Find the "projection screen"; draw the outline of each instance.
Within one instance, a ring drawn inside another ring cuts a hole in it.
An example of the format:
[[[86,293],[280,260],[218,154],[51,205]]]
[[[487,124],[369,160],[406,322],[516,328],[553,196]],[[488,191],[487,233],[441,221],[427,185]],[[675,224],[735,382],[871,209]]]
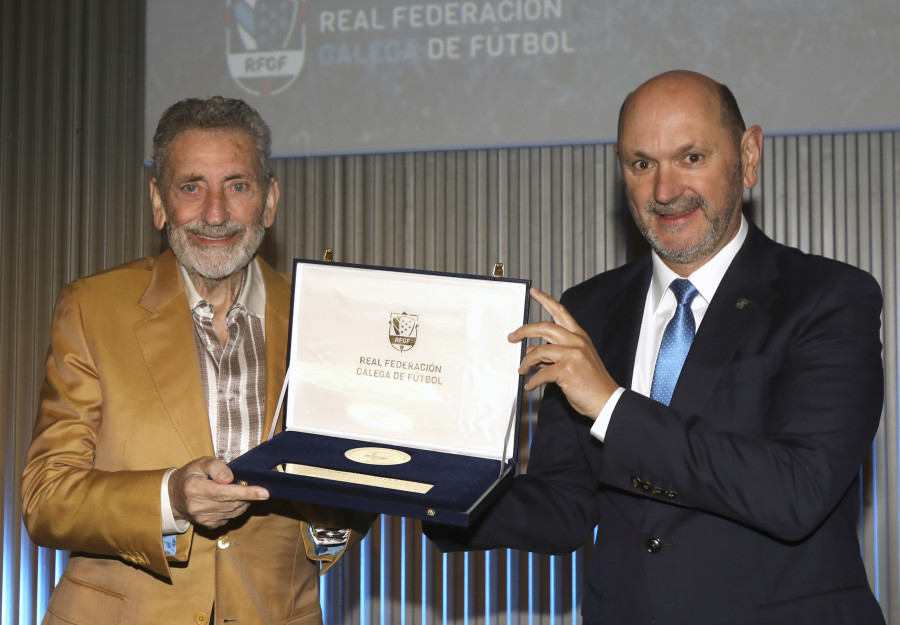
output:
[[[738,4],[713,0],[666,0],[638,3],[615,0],[489,0],[463,1],[343,0],[147,0],[145,154],[149,156],[153,129],[163,109],[180,98],[220,94],[243,98],[259,109],[273,129],[275,155],[292,156],[594,143],[614,141],[617,110],[624,96],[644,79],[669,68],[695,69],[730,85],[742,106],[748,123],[760,123],[768,134],[900,129],[900,2],[889,0],[750,0]]]

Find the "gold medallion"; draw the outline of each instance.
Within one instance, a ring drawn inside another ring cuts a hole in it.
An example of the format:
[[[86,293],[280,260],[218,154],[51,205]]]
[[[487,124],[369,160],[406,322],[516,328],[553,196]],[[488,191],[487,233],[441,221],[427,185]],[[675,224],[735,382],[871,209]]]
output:
[[[375,465],[394,465],[406,463],[411,460],[411,456],[403,451],[388,448],[370,447],[360,447],[351,449],[345,452],[344,456],[352,461],[364,464]]]

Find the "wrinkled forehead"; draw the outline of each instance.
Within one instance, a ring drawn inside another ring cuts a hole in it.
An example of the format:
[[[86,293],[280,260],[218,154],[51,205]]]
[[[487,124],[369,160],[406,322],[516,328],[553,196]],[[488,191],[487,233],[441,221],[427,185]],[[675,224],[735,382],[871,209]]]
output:
[[[258,177],[262,177],[262,169],[256,145],[249,133],[240,129],[222,128],[224,129],[187,129],[175,136],[170,144],[166,166],[167,176],[177,175],[187,170],[216,166],[227,167]]]

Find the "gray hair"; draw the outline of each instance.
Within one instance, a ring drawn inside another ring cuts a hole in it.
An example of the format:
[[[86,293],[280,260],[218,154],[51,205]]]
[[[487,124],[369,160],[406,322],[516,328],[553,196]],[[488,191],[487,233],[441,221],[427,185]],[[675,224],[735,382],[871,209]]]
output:
[[[180,133],[193,129],[208,130],[240,130],[246,132],[255,144],[264,184],[267,189],[273,173],[270,161],[271,147],[271,133],[269,127],[256,110],[242,100],[217,96],[204,99],[191,98],[180,101],[169,107],[161,116],[153,139],[153,158],[154,174],[160,187],[164,186],[163,181],[171,144]]]

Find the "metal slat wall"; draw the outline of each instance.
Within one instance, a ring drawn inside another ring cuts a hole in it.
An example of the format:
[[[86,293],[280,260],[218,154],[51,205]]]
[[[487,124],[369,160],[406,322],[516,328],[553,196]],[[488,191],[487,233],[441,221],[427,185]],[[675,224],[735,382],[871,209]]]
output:
[[[20,473],[30,434],[49,336],[49,315],[60,287],[72,279],[159,248],[161,243],[143,209],[144,177],[139,157],[141,124],[138,113],[142,105],[138,45],[142,38],[143,9],[119,7],[116,2],[28,2],[16,0],[0,3],[0,245],[0,400],[3,404],[0,450],[3,510],[0,555],[0,623],[38,623],[65,555],[33,547],[21,524]]]
[[[0,492],[4,504],[0,540],[0,625],[37,624],[66,555],[33,546],[22,528],[19,478],[36,406],[55,295],[65,282],[136,257],[160,252],[164,242],[152,226],[147,195],[148,174],[141,164],[143,3],[108,0],[8,0],[0,5],[0,388]],[[553,295],[599,271],[623,263],[639,247],[625,211],[611,146],[595,145],[278,160],[283,203],[261,254],[285,271],[294,257],[318,257],[325,247],[334,247],[340,261],[487,274],[496,260],[504,261],[509,275],[527,277]],[[863,472],[860,536],[869,576],[891,622],[900,625],[900,580],[898,509],[898,294],[897,215],[900,177],[900,132],[766,138],[760,184],[747,197],[752,218],[777,240],[861,266],[879,278],[885,293],[884,333],[887,388],[885,418]],[[507,550],[446,556],[435,551],[423,538],[418,523],[382,516],[361,548],[322,581],[327,623],[416,624],[575,623],[585,556],[547,557]],[[529,399],[520,432],[526,445],[534,422]]]

